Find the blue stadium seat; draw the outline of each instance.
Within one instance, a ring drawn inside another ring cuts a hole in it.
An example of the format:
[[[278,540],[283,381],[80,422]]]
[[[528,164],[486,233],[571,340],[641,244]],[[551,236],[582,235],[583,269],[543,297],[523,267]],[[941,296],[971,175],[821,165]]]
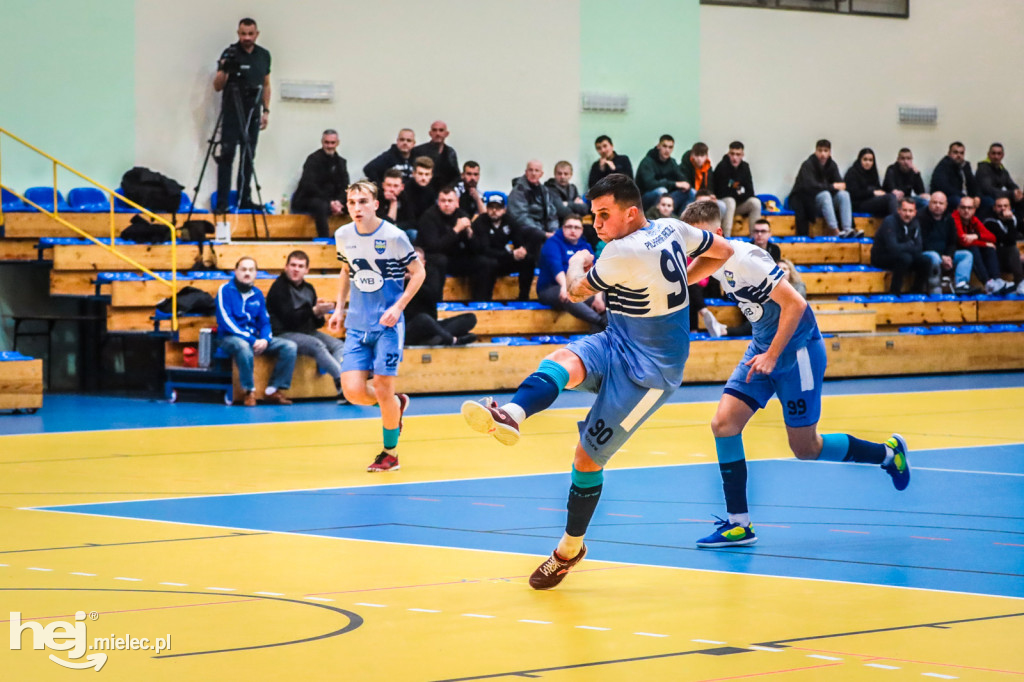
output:
[[[68,201],[72,211],[83,212],[108,212],[110,209],[110,204],[105,194],[99,189],[93,187],[73,188],[68,195]]]
[[[13,193],[6,189],[2,189],[0,192],[0,203],[2,203],[2,210],[6,212],[25,212],[33,209],[31,209],[25,204]]]
[[[114,210],[118,213],[139,213],[140,211],[126,203],[119,197],[115,197],[114,204]],[[124,196],[124,191],[120,186],[115,190],[118,195]]]
[[[181,198],[178,210],[178,214],[188,214],[190,210],[195,214],[205,214],[211,212],[206,209],[201,209],[193,206],[190,198],[186,192],[182,190]]]
[[[28,199],[47,211],[54,211],[53,200],[54,193],[52,187],[44,187],[39,186],[28,188],[23,195]],[[71,210],[64,197],[59,191],[57,194],[57,210],[60,211],[70,212]],[[28,210],[34,211],[37,210],[29,205]]]
[[[228,212],[232,213],[247,214],[255,212],[251,209],[241,210],[238,209],[238,194],[237,190],[232,190],[229,192],[228,205]],[[211,195],[211,207],[216,207],[218,199],[218,192],[214,191]]]

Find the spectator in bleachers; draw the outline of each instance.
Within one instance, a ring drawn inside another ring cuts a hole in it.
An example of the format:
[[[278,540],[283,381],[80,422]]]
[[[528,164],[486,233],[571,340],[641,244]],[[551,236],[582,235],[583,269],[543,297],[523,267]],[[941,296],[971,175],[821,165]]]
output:
[[[825,138],[816,141],[815,152],[802,163],[790,195],[790,205],[795,215],[796,233],[801,236],[808,236],[810,223],[819,216],[824,219],[830,234],[845,237],[862,236],[854,230],[850,196],[842,179],[838,166],[831,156],[831,142]]]
[[[264,402],[268,404],[285,405],[293,404],[283,392],[290,387],[298,347],[293,341],[274,337],[263,293],[254,284],[257,274],[257,263],[252,257],[241,257],[236,264],[233,278],[218,289],[216,314],[218,346],[231,355],[238,369],[239,381],[244,392],[243,403],[246,407],[256,406],[253,366],[255,356],[265,354],[278,356],[265,392]]]
[[[772,258],[777,264],[781,259],[781,250],[778,244],[770,240],[772,236],[770,223],[767,219],[761,218],[756,221],[752,227],[751,232],[751,243],[768,252]]]
[[[418,228],[418,222],[425,212],[435,205],[437,198],[437,193],[434,189],[433,179],[434,163],[429,157],[422,156],[414,158],[414,172],[411,180],[405,180],[403,192],[405,202],[407,202],[410,219],[415,225],[410,229]],[[402,226],[407,232],[410,228]]]
[[[565,311],[577,318],[588,322],[594,331],[603,330],[607,325],[607,316],[603,296],[600,292],[589,298],[579,302],[573,302],[570,298],[567,290],[566,269],[571,256],[580,251],[588,251],[593,255],[593,250],[587,242],[582,239],[583,227],[580,217],[570,214],[563,220],[561,230],[555,233],[543,246],[538,263],[539,273],[537,280],[537,296],[539,301],[553,309]]]
[[[755,194],[749,164],[744,160],[745,148],[741,141],[734,141],[730,143],[728,152],[715,168],[713,177],[714,193],[724,204],[722,227],[724,237],[730,237],[736,214],[746,217],[751,228],[761,217],[761,203]]]
[[[474,238],[480,240],[482,253],[496,262],[495,278],[517,272],[519,289],[518,300],[529,301],[538,255],[546,239],[537,232],[531,233],[534,241],[530,245],[524,239],[522,231],[511,220],[507,212],[505,199],[499,194],[492,194],[487,201],[486,210],[473,221],[472,226]]]
[[[567,216],[571,214],[582,216],[589,214],[589,206],[580,194],[577,187],[571,181],[573,174],[573,168],[570,162],[563,160],[555,164],[553,177],[548,179],[544,184],[550,194],[558,212],[559,220],[563,220]]]
[[[386,171],[392,169],[397,169],[401,172],[403,181],[411,179],[414,171],[413,163],[414,157],[411,152],[415,144],[415,136],[414,131],[408,128],[404,128],[399,131],[396,142],[389,148],[367,163],[363,168],[364,176],[380,186]]]
[[[415,240],[416,232],[416,221],[411,208],[404,194],[405,187],[401,170],[397,168],[391,168],[385,171],[380,186],[378,208],[376,213],[377,217],[387,220],[407,233],[410,241]]]
[[[588,189],[608,175],[614,173],[621,173],[633,179],[633,169],[629,157],[625,155],[620,155],[615,152],[613,143],[610,137],[606,135],[601,135],[595,139],[595,148],[600,157],[592,164],[588,180]]]
[[[949,146],[947,156],[943,157],[936,166],[931,177],[930,188],[932,192],[941,191],[946,195],[950,208],[954,210],[958,208],[962,197],[967,196],[977,199],[980,193],[978,185],[969,163],[965,159],[965,148],[962,142],[956,141]]]
[[[695,197],[696,193],[688,182],[679,166],[672,157],[674,146],[674,137],[664,133],[660,138],[657,146],[649,150],[638,166],[636,174],[636,183],[642,195],[642,203],[645,210],[654,205],[664,193],[672,196],[676,210],[681,212]]]
[[[664,218],[674,218],[678,213],[675,209],[674,201],[670,195],[666,194],[659,199],[660,200],[645,212],[646,217],[651,219]]]
[[[297,213],[307,213],[314,218],[318,237],[325,238],[330,236],[328,217],[334,215],[343,215],[345,211],[345,194],[350,182],[346,159],[337,153],[339,138],[336,130],[328,129],[323,132],[321,140],[321,148],[308,156],[304,164],[301,177],[292,199],[292,210]]]
[[[781,257],[777,262],[780,269],[784,273],[785,278],[804,299],[807,300],[807,288],[795,266],[790,260]]]
[[[973,257],[973,270],[979,281],[984,283],[986,293],[994,295],[1009,293],[1013,289],[1012,285],[1002,280],[996,250],[996,238],[981,222],[976,216],[976,199],[970,196],[963,196],[957,209],[952,215],[960,247],[969,250]]]
[[[266,297],[266,305],[275,338],[287,339],[295,343],[299,354],[314,357],[320,372],[333,378],[339,401],[345,402],[341,385],[341,365],[343,354],[344,342],[319,330],[326,324],[325,315],[333,310],[335,303],[319,297],[313,285],[304,279],[309,271],[309,256],[303,251],[297,250],[288,254],[284,270],[272,284]]]
[[[858,154],[857,160],[852,164],[845,175],[844,180],[851,199],[852,208],[854,212],[867,213],[875,217],[883,217],[896,213],[898,209],[899,200],[894,194],[883,189],[880,182],[874,151],[869,148],[862,148]]]
[[[717,202],[723,219],[727,208],[725,203],[714,194],[714,187],[712,166],[708,157],[709,151],[707,145],[702,142],[696,142],[688,153],[684,154],[680,162],[680,169],[697,196],[702,194]]]
[[[951,283],[954,294],[965,295],[971,293],[970,280],[973,261],[973,257],[970,251],[958,248],[957,232],[952,218],[947,212],[947,200],[943,191],[932,192],[926,211],[921,212],[918,219],[921,228],[923,253],[932,260],[932,268],[929,280],[929,293],[940,293],[942,289],[941,281],[945,273],[952,273],[953,278]]]
[[[1004,195],[1010,199],[1012,210],[1019,215],[1024,212],[1024,191],[1013,180],[1003,163],[1004,149],[1001,143],[996,142],[990,146],[986,160],[979,162],[977,166],[976,178],[981,198],[983,209],[991,208],[999,196]]]
[[[534,158],[527,163],[524,175],[516,180],[514,187],[508,198],[508,208],[512,221],[527,234],[527,239],[532,239],[528,234],[530,230],[537,230],[549,236],[559,229],[558,208],[547,190],[540,182],[543,175],[543,164]]]
[[[995,199],[993,210],[993,216],[985,220],[984,224],[995,237],[997,256],[1003,271],[1012,273],[1016,293],[1024,293],[1024,268],[1022,268],[1022,255],[1018,247],[1018,241],[1024,240],[1017,218],[1013,212],[1010,197],[1004,194]]]
[[[495,261],[483,255],[480,240],[474,239],[472,226],[468,215],[459,208],[457,194],[451,186],[441,189],[434,206],[427,210],[420,219],[417,243],[426,253],[427,276],[423,285],[435,302],[442,300],[445,277],[450,275],[468,278],[473,301],[491,301],[493,293]]]
[[[913,152],[908,148],[904,147],[899,150],[897,160],[887,168],[882,185],[882,189],[895,195],[898,200],[906,196],[914,197],[919,214],[928,206],[929,196],[925,191],[925,187],[920,173],[913,162]]]
[[[437,120],[432,123],[429,132],[430,141],[417,146],[412,149],[411,154],[414,159],[423,156],[427,156],[434,162],[432,186],[436,192],[441,188],[453,185],[459,180],[460,170],[457,154],[454,148],[446,144],[446,140],[449,135],[447,124],[443,121]]]
[[[459,197],[459,206],[471,219],[484,212],[485,207],[482,195],[478,188],[480,176],[480,165],[476,162],[471,160],[464,163],[461,178],[455,186],[456,191]]]
[[[904,277],[911,272],[915,275],[913,291],[917,293],[924,293],[929,277],[932,260],[923,253],[920,225],[916,218],[916,202],[909,196],[901,200],[897,213],[885,217],[875,235],[870,255],[871,265],[877,268],[888,270],[892,273],[890,292],[897,295],[902,293]]]
[[[442,319],[438,318],[438,302],[421,287],[411,300],[404,312],[406,321],[405,334],[406,345],[420,345],[439,346],[466,345],[477,341],[477,335],[471,332],[478,321],[474,313],[464,313]],[[425,254],[421,247],[414,247],[421,261],[425,261]]]

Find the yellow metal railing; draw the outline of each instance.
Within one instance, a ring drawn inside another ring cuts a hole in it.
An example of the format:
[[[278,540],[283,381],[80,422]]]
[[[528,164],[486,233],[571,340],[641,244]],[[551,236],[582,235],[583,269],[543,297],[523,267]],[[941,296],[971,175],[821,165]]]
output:
[[[171,328],[173,332],[178,332],[177,297],[177,247],[175,226],[171,222],[78,171],[6,130],[0,126],[0,188],[6,189],[26,204],[45,214],[74,232],[104,249],[170,288],[170,295],[172,306]],[[171,257],[170,280],[166,279],[116,249],[114,242],[116,237],[115,216],[115,198],[139,210],[146,215],[169,228],[171,236]],[[57,183],[58,167],[65,169],[108,194],[110,207],[110,245],[105,244],[60,216],[59,209]],[[2,143],[4,135],[52,162],[53,176],[53,212],[45,209],[2,183]],[[0,224],[4,219],[2,204],[0,202]]]

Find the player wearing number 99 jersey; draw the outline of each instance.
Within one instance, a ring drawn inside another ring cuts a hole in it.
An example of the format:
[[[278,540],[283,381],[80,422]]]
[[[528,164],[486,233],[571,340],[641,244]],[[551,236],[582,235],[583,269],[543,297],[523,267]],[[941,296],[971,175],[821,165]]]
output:
[[[643,213],[639,191],[631,179],[621,174],[612,174],[597,182],[588,193],[598,236],[607,243],[598,262],[585,250],[571,257],[566,273],[569,299],[581,301],[601,291],[605,293],[609,320],[607,330],[574,342],[544,358],[537,371],[523,381],[510,403],[499,408],[493,401],[465,402],[461,411],[471,427],[510,445],[518,441],[521,422],[549,406],[564,388],[597,393],[597,397],[585,420],[578,425],[580,437],[573,460],[565,532],[554,553],[531,575],[530,584],[536,589],[552,589],[585,555],[584,535],[602,492],[604,465],[629,437],[680,385],[689,347],[689,320],[686,263],[687,255],[715,270],[733,251],[726,240],[673,219],[646,220]]]
[[[712,423],[729,518],[720,520],[714,533],[697,541],[699,547],[750,545],[757,541],[751,524],[746,495],[747,470],[741,432],[750,418],[776,394],[782,404],[789,443],[797,458],[879,464],[890,475],[897,490],[905,490],[910,478],[906,441],[896,433],[885,443],[867,442],[846,434],[817,434],[817,424],[820,418],[822,383],[827,363],[826,352],[812,309],[783,276],[768,253],[748,242],[735,242],[733,255],[715,272],[706,263],[691,262],[687,276],[695,280],[712,274],[721,283],[724,295],[736,302],[753,327],[753,338],[740,362],[728,381]],[[721,235],[719,208],[714,202],[703,202],[689,205],[681,218],[695,226]]]

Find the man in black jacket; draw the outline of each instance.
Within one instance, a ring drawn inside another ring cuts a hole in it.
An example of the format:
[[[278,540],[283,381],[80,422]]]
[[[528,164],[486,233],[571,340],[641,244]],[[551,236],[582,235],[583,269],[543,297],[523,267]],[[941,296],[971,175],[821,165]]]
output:
[[[526,235],[536,231],[543,235],[553,234],[559,227],[558,209],[549,192],[541,183],[544,171],[542,162],[533,158],[528,162],[523,176],[517,179],[508,199],[508,208],[511,219]]]
[[[435,302],[442,300],[446,275],[465,276],[469,279],[471,297],[475,301],[488,301],[492,300],[497,262],[483,255],[480,240],[474,239],[470,219],[458,206],[458,197],[453,187],[448,186],[440,191],[435,205],[426,211],[420,219],[416,245],[421,247],[426,255],[426,277],[423,286]]]
[[[755,194],[749,165],[744,159],[745,148],[742,142],[734,141],[730,143],[728,152],[714,169],[713,178],[714,195],[726,206],[722,222],[723,236],[730,237],[736,214],[748,218],[748,225],[751,230],[761,217],[761,203]]]
[[[987,159],[978,163],[976,177],[982,200],[982,208],[987,210],[991,208],[999,196],[1007,196],[1010,200],[1012,210],[1020,217],[1024,210],[1024,191],[1013,180],[1003,163],[1004,149],[1001,143],[995,142],[989,148]]]
[[[383,180],[384,174],[387,170],[394,169],[401,170],[403,180],[411,179],[413,172],[413,156],[411,151],[415,145],[415,133],[410,129],[404,128],[399,131],[396,143],[369,162],[363,168],[364,176],[379,185]]]
[[[267,308],[274,336],[291,340],[297,345],[299,354],[310,356],[314,358],[321,373],[331,374],[341,403],[344,399],[341,393],[341,366],[344,342],[318,330],[325,325],[325,314],[334,310],[334,303],[318,297],[314,287],[304,279],[309,270],[309,257],[304,251],[296,250],[288,255],[284,270],[271,286],[266,299]]]
[[[633,168],[629,157],[615,153],[613,142],[608,135],[601,135],[595,139],[595,148],[599,156],[598,160],[593,163],[590,170],[587,187],[591,187],[608,175],[615,173],[623,174],[630,178],[634,176]]]
[[[410,242],[415,239],[416,229],[416,220],[411,207],[404,193],[405,188],[401,169],[391,168],[384,172],[383,178],[379,186],[379,205],[376,213],[377,217],[388,221],[409,233]]]
[[[511,220],[506,211],[505,199],[499,194],[492,194],[486,203],[486,212],[477,217],[472,224],[473,238],[480,241],[480,252],[496,262],[495,277],[507,275],[514,272],[518,274],[519,295],[518,300],[529,301],[533,282],[538,253],[545,239],[541,238],[539,243],[528,246],[520,229]]]
[[[317,236],[322,238],[330,236],[328,218],[332,215],[342,215],[346,209],[346,193],[349,183],[349,177],[346,160],[337,153],[339,141],[337,132],[331,128],[323,132],[321,140],[322,148],[309,155],[304,164],[301,178],[292,200],[293,210],[298,213],[308,213],[315,219]]]
[[[449,133],[447,123],[439,120],[432,123],[429,133],[430,141],[412,148],[411,155],[414,159],[423,156],[427,156],[434,162],[432,186],[435,190],[455,184],[459,179],[460,172],[457,152],[445,143]]]
[[[806,159],[799,169],[795,183],[790,195],[790,206],[794,213],[797,235],[808,236],[810,222],[819,215],[824,219],[830,234],[842,237],[862,236],[854,231],[853,225],[851,200],[836,163],[831,157],[831,143],[826,138],[816,141],[815,152]]]
[[[919,214],[928,206],[930,195],[926,193],[922,177],[919,171],[913,163],[913,152],[908,148],[904,147],[899,150],[896,162],[890,165],[886,170],[882,185],[882,189],[893,194],[900,200],[905,197],[914,197]]]
[[[548,179],[544,184],[555,204],[558,216],[560,220],[571,214],[582,216],[588,215],[590,211],[589,205],[585,202],[575,184],[571,181],[573,174],[573,167],[569,161],[561,160],[555,164],[553,177]]]
[[[1018,294],[1024,293],[1024,266],[1018,244],[1024,237],[1020,229],[1017,218],[1012,210],[1010,197],[1004,194],[996,198],[993,207],[993,216],[985,220],[984,224],[996,238],[996,249],[998,260],[1003,271],[1012,273],[1014,285]]]
[[[902,293],[904,276],[909,272],[915,273],[914,293],[924,293],[932,265],[931,259],[923,254],[921,230],[916,217],[916,204],[912,198],[904,197],[901,201],[897,213],[887,216],[883,221],[875,235],[871,251],[871,265],[877,268],[890,270],[892,274],[890,292],[897,295]]]
[[[472,219],[485,210],[482,194],[478,188],[481,172],[480,165],[476,161],[468,160],[463,165],[463,169],[460,181],[454,186],[459,197],[459,207]]]
[[[946,196],[951,210],[958,208],[961,198],[965,196],[970,196],[978,200],[980,194],[978,185],[969,162],[965,162],[965,148],[962,142],[955,141],[949,147],[947,156],[940,160],[933,172],[930,184],[931,192],[942,191]]]
[[[404,181],[403,197],[408,209],[407,217],[404,224],[398,225],[409,234],[411,240],[415,241],[416,232],[420,218],[436,203],[437,193],[434,189],[433,180],[434,165],[432,160],[425,156],[415,157],[413,177]]]
[[[930,293],[937,294],[942,292],[941,279],[945,272],[953,272],[953,293],[964,295],[971,293],[970,281],[973,264],[973,256],[969,250],[959,249],[956,229],[951,216],[947,212],[948,203],[945,194],[941,192],[932,192],[927,210],[921,212],[918,220],[921,228],[923,253],[932,260],[932,265],[929,280]]]

